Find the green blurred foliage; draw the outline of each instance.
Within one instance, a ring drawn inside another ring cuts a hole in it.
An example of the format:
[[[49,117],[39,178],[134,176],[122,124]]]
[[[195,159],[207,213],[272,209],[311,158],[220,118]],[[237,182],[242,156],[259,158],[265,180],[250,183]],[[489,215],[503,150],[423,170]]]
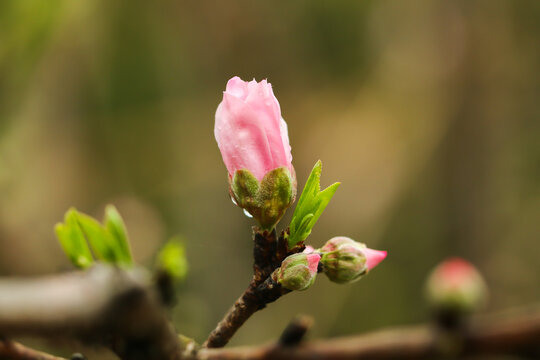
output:
[[[157,267],[164,271],[177,281],[181,281],[184,280],[188,272],[188,264],[183,243],[179,238],[173,238],[167,242],[159,252],[157,256]]]
[[[133,1],[8,0],[0,3],[0,271],[2,275],[31,275],[70,269],[69,264],[54,238],[53,226],[71,205],[100,218],[104,204],[116,203],[129,229],[135,262],[150,264],[165,238],[182,232],[191,269],[173,314],[178,330],[201,341],[250,281],[251,266],[250,220],[231,204],[227,188],[227,175],[213,136],[213,117],[227,80],[235,74],[245,79],[268,79],[273,85],[289,129],[299,187],[303,187],[314,160],[323,159],[326,179],[339,180],[342,184],[307,241],[317,247],[335,235],[347,235],[373,248],[389,250],[389,257],[363,280],[347,287],[333,284],[321,277],[307,292],[287,295],[248,321],[233,340],[233,344],[256,343],[276,338],[288,321],[299,312],[316,315],[313,337],[342,335],[390,325],[423,321],[428,316],[421,290],[429,269],[448,255],[461,255],[474,263],[484,274],[493,296],[488,311],[538,301],[540,210],[540,4],[537,0],[377,1],[195,1],[164,0],[155,2]],[[290,209],[282,225],[291,219]]]
[[[93,264],[93,260],[92,251],[98,260],[124,267],[130,267],[133,263],[127,231],[122,218],[116,209],[113,205],[107,205],[105,209],[105,217],[102,225],[92,217],[80,212],[73,208],[69,209],[64,216],[65,221],[56,225],[55,230],[60,243],[66,255],[76,267],[83,268],[87,268]]]

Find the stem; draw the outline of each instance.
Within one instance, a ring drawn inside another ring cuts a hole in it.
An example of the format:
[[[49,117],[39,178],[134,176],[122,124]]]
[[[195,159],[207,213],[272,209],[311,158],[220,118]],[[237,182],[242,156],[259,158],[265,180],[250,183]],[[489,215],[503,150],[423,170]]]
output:
[[[287,243],[283,235],[277,238],[275,229],[271,231],[263,230],[253,227],[254,252],[253,277],[251,283],[217,325],[203,345],[203,347],[214,348],[225,346],[236,332],[245,322],[251,315],[290,291],[281,287],[271,276],[275,269],[279,268],[283,259],[289,254],[287,250]],[[296,252],[299,248],[293,250]]]
[[[463,334],[463,343],[456,353],[449,355],[445,350],[437,345],[440,333],[431,325],[396,327],[358,335],[302,343],[302,346],[287,347],[280,344],[272,344],[224,349],[200,349],[197,359],[214,360],[264,360],[268,359],[279,360],[347,360],[360,359],[364,360],[403,359],[417,360],[452,359],[476,357],[488,359],[498,355],[514,355],[520,359],[538,359],[540,354],[540,306],[533,306],[498,314],[472,318],[469,329]]]
[[[203,345],[204,347],[213,348],[221,347],[225,346],[235,333],[244,323],[249,317],[259,309],[259,303],[255,291],[256,287],[253,281],[241,296],[237,300],[225,316],[211,333],[206,341]]]

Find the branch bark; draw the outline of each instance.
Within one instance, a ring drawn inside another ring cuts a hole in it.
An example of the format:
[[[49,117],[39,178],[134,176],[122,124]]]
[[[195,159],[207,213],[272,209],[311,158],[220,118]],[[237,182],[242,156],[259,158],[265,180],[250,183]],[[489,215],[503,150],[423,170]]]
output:
[[[512,354],[532,359],[540,358],[540,306],[501,315],[476,318],[470,323],[468,329],[454,345],[449,347],[446,336],[432,326],[401,327],[383,330],[363,335],[308,342],[292,348],[278,345],[270,345],[221,349],[201,349],[198,354],[198,359],[215,360],[231,360],[235,359],[250,360],[282,359],[299,360],[318,359],[339,360],[360,359],[365,360],[378,359],[416,359],[457,358],[474,355]]]
[[[58,357],[45,353],[29,348],[19,343],[10,341],[0,341],[0,359],[19,360],[67,360],[64,358]]]
[[[475,317],[457,333],[445,333],[443,329],[428,325],[388,329],[362,335],[301,343],[295,346],[289,342],[258,346],[223,349],[201,349],[197,351],[189,339],[182,345],[164,316],[159,294],[148,274],[138,271],[124,271],[109,267],[99,266],[89,271],[58,275],[33,280],[23,279],[0,280],[0,336],[32,335],[50,338],[71,338],[87,343],[103,345],[112,349],[123,359],[165,359],[222,360],[243,359],[247,360],[280,359],[431,359],[443,356],[451,358],[473,355],[510,354],[530,358],[540,358],[540,306],[493,316]],[[53,356],[35,351],[13,342],[0,341],[0,358],[26,359],[58,360]]]
[[[89,344],[107,345],[123,359],[177,359],[180,353],[177,336],[164,316],[159,291],[154,285],[148,273],[139,269],[127,271],[108,266],[95,266],[89,271],[50,276],[38,279],[0,279],[0,335],[7,336],[27,335],[54,338],[73,338]]]

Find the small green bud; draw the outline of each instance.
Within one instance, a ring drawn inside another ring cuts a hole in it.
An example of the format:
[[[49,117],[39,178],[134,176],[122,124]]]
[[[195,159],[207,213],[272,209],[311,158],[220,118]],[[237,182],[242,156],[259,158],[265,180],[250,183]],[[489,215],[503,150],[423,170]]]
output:
[[[386,251],[380,251],[367,248],[365,244],[357,242],[347,237],[334,237],[328,241],[320,250],[322,256],[321,261],[325,273],[331,281],[342,284],[357,281],[364,275],[381,262],[387,255]]]
[[[234,175],[230,180],[230,191],[234,202],[246,212],[257,220],[263,229],[272,229],[282,217],[287,209],[294,201],[296,194],[296,179],[293,171],[292,175],[288,168],[280,167],[266,173],[260,182],[257,179],[248,169],[237,170]]]
[[[291,290],[305,290],[311,286],[315,280],[318,264],[320,259],[320,255],[315,253],[305,254],[307,253],[298,253],[289,256],[283,261],[280,268],[276,270],[277,280],[284,288]]]
[[[181,281],[185,279],[188,271],[188,264],[183,244],[179,238],[173,238],[166,243],[159,252],[157,259],[158,268],[164,271],[176,281]]]

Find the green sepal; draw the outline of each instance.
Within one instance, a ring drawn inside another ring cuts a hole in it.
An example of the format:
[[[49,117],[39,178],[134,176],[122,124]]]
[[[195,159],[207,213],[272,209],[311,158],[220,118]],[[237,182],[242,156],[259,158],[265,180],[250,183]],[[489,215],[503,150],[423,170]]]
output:
[[[302,291],[308,289],[314,282],[317,273],[310,273],[307,255],[303,253],[297,253],[291,255],[284,259],[280,267],[274,272],[273,277],[280,285],[289,290],[296,291]]]
[[[289,249],[293,247],[298,243],[305,240],[310,234],[315,224],[335,193],[340,184],[339,182],[333,184],[322,191],[320,189],[320,178],[322,170],[322,163],[319,159],[315,165],[307,181],[294,212],[290,225],[290,234],[288,240]]]
[[[231,183],[231,187],[236,203],[242,208],[250,208],[256,205],[257,199],[257,194],[259,190],[259,182],[251,172],[247,170],[237,170],[235,173]]]
[[[257,202],[261,208],[261,212],[258,219],[262,227],[269,229],[273,228],[282,217],[287,209],[293,201],[294,197],[293,182],[289,171],[286,167],[281,167],[268,172],[261,181],[260,189],[257,198]]]
[[[55,226],[55,232],[64,251],[67,256],[73,264],[76,267],[84,269],[92,266],[94,261],[90,250],[81,229],[78,224],[76,210],[71,209],[66,212],[64,220],[65,224],[59,223]]]
[[[239,207],[244,209],[257,220],[263,229],[269,230],[273,228],[282,217],[287,209],[294,200],[296,193],[296,182],[290,171],[285,167],[280,167],[266,173],[260,183],[249,170],[237,170],[231,180],[231,194]]]
[[[126,228],[123,220],[116,208],[112,205],[106,205],[105,212],[104,225],[106,230],[111,234],[114,244],[115,252],[119,262],[123,264],[130,265],[133,263]]]
[[[321,262],[323,265],[324,272],[331,281],[340,284],[351,283],[356,281],[367,274],[366,261],[365,255],[341,253],[338,251],[327,253],[322,253]]]
[[[157,264],[158,268],[166,272],[170,276],[177,281],[181,281],[185,279],[188,271],[188,263],[186,258],[184,246],[183,245],[179,238],[173,238],[166,243],[159,252],[157,258]]]

